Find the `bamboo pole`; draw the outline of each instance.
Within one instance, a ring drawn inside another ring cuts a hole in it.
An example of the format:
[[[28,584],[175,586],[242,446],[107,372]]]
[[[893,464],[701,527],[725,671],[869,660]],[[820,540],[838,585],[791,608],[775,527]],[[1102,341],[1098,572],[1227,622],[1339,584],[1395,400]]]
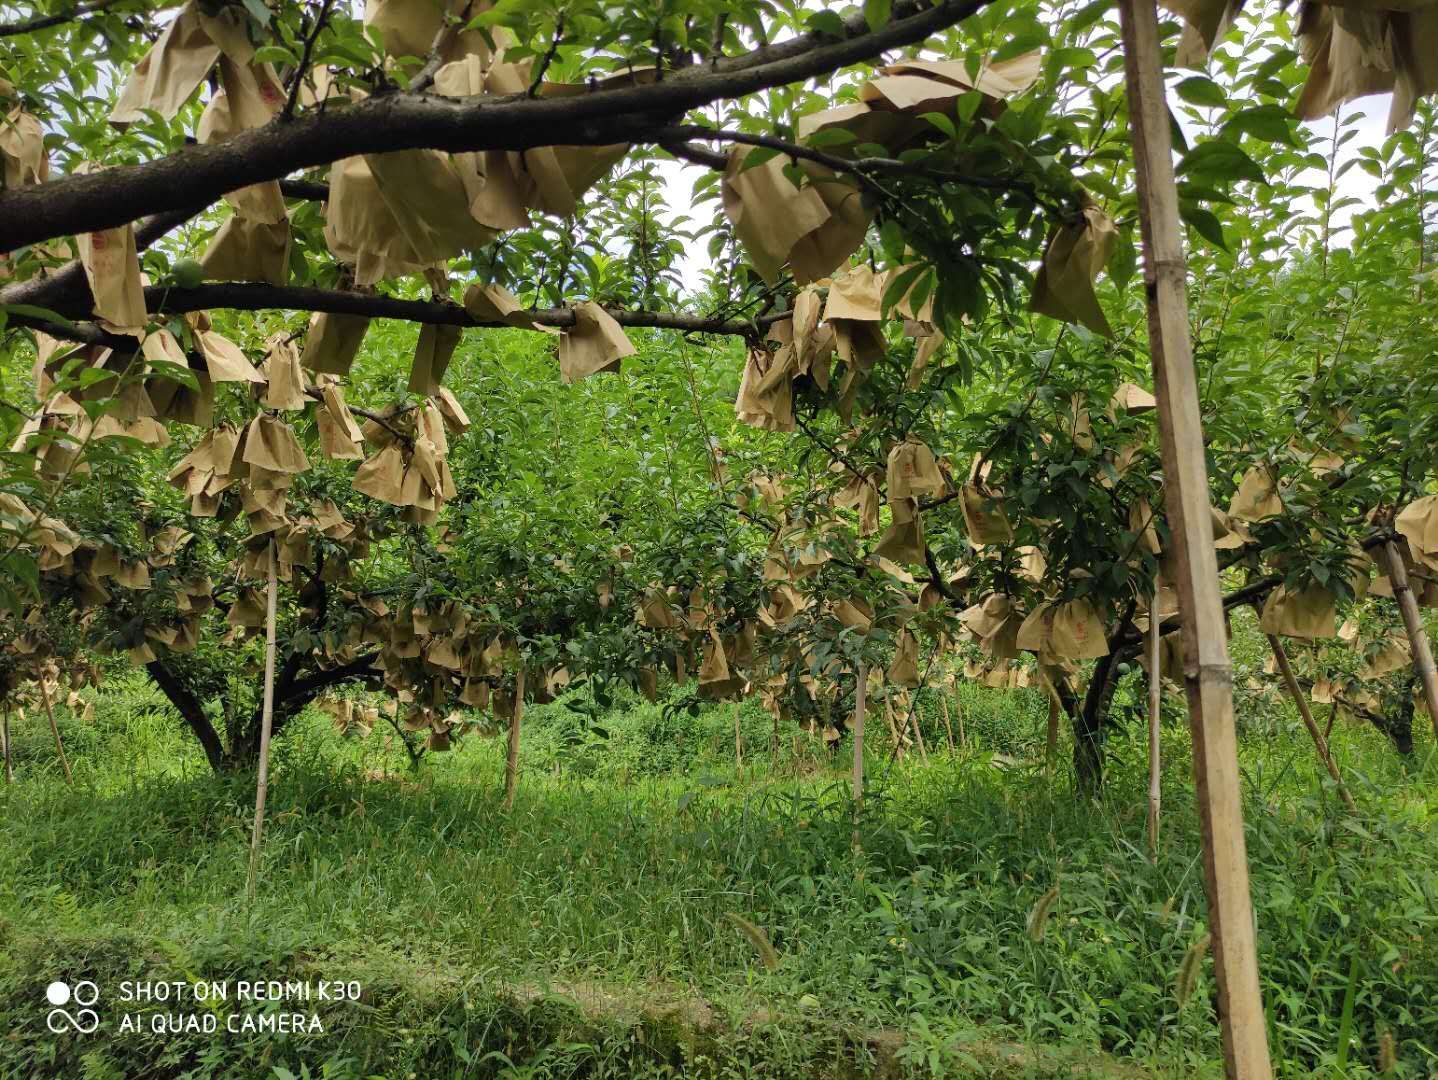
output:
[[[1410,586],[1404,564],[1395,544],[1391,541],[1384,544],[1392,590],[1399,607],[1410,644],[1415,669],[1421,681],[1427,708],[1436,739],[1438,739],[1438,675],[1429,639],[1423,627],[1421,616]]]
[[[853,818],[852,847],[857,852],[860,848],[860,837],[859,828],[864,789],[864,763],[863,752],[865,728],[867,678],[867,665],[861,661],[857,666],[854,714],[852,779]]]
[[[1056,693],[1050,688],[1047,722],[1045,760],[1051,770],[1056,761],[1060,724],[1060,704]]]
[[[42,702],[49,724],[55,744],[58,756],[67,784],[73,787],[73,777],[54,715],[52,705],[47,686],[46,680],[43,676],[38,680]]]
[[[517,789],[518,763],[520,744],[520,730],[524,705],[525,682],[526,672],[522,662],[516,673],[514,700],[510,721],[506,762],[504,807],[505,811],[512,809]]]
[[[886,692],[884,696],[884,713],[893,744],[893,756],[900,759],[904,756],[905,750],[904,744],[905,734],[900,732],[895,722],[891,696]]]
[[[10,741],[9,710],[0,711],[0,746],[3,746],[4,770],[4,777],[6,785],[12,783],[14,779]]]
[[[947,745],[951,753],[955,750],[955,742],[949,707],[947,694],[941,693],[939,698],[946,730]]]
[[[907,713],[905,727],[906,731],[911,729],[920,753],[920,757],[923,762],[928,763],[928,753],[922,734],[917,713],[917,693],[916,691]]]
[[[1232,692],[1232,677],[1210,514],[1211,508],[1197,384],[1189,336],[1186,276],[1155,0],[1120,0],[1119,4],[1143,246],[1151,354],[1157,402],[1167,517],[1173,540],[1172,561],[1181,604],[1186,686],[1193,741],[1196,795],[1201,818],[1205,876],[1226,1071],[1231,1080],[1267,1080],[1272,1074],[1258,972],[1256,938],[1245,845]]]
[[[1148,801],[1148,842],[1150,857],[1156,863],[1157,859],[1160,824],[1161,798],[1161,707],[1162,703],[1161,650],[1161,622],[1158,612],[1158,594],[1156,590],[1149,608],[1149,778]]]
[[[272,538],[268,548],[268,576],[266,606],[266,647],[255,807],[248,871],[247,895],[252,901],[256,895],[268,782],[269,753],[273,722],[276,640],[277,587],[276,543]]]
[[[968,746],[964,718],[964,711],[962,706],[956,696],[954,703],[954,708],[956,715],[959,748],[967,750]]]
[[[740,712],[740,705],[737,700],[734,704],[733,717],[735,742],[736,772],[742,774],[743,768],[743,747]]]
[[[1344,784],[1339,770],[1332,756],[1324,733],[1318,728],[1307,699],[1299,686],[1286,651],[1278,637],[1268,633],[1267,638],[1289,693],[1293,699],[1321,760],[1337,786],[1341,798],[1350,811],[1357,812],[1355,800]]]

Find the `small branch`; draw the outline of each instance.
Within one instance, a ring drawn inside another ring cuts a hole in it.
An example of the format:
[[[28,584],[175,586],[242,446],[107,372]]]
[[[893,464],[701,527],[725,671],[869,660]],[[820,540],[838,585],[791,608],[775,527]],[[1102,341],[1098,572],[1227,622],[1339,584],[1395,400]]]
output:
[[[0,24],[0,38],[23,35],[65,24],[104,10],[122,1],[120,0],[90,0],[90,2],[78,4],[68,12],[34,18],[23,22],[10,24]]]
[[[299,63],[289,88],[286,104],[279,119],[286,121],[292,119],[298,103],[298,97],[308,71],[315,45],[326,24],[333,0],[321,0],[320,6],[313,29],[305,41]]]
[[[536,71],[527,93],[528,98],[537,97],[545,75],[556,56],[557,50],[563,39],[565,17],[564,12],[560,11],[557,17],[555,31],[551,42]]]
[[[431,45],[426,61],[409,85],[409,93],[423,93],[433,84],[435,76],[442,65],[443,52],[451,31],[451,25],[443,18]]]

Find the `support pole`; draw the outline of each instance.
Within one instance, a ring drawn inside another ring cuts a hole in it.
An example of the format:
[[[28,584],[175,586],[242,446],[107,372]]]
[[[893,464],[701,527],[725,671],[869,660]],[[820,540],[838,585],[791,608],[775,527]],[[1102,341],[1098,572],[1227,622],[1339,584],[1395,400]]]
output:
[[[9,710],[0,711],[0,747],[3,747],[4,769],[4,777],[6,785],[12,783],[14,779],[10,742]]]
[[[946,730],[947,743],[950,753],[954,752],[956,748],[947,694],[941,692],[939,698]]]
[[[1422,685],[1427,708],[1436,739],[1438,739],[1438,676],[1430,643],[1422,624],[1422,619],[1408,580],[1405,566],[1395,544],[1391,541],[1384,544],[1392,590],[1399,607],[1410,644],[1414,665]]]
[[[1149,608],[1149,777],[1148,800],[1148,846],[1151,859],[1157,863],[1161,802],[1161,707],[1162,703],[1161,650],[1161,622],[1158,612],[1158,594],[1156,590]]]
[[[1333,759],[1324,733],[1318,728],[1307,699],[1299,686],[1286,651],[1277,636],[1269,634],[1267,638],[1287,688],[1313,741],[1319,757],[1337,786],[1341,798],[1350,811],[1357,812],[1355,800],[1344,784],[1339,770]]]
[[[266,609],[266,647],[255,809],[248,870],[247,895],[252,901],[256,896],[268,781],[269,752],[273,721],[276,643],[277,584],[276,543],[272,538],[268,548],[268,575]]]
[[[1143,246],[1150,346],[1157,402],[1167,519],[1173,539],[1173,566],[1181,604],[1186,688],[1192,731],[1197,802],[1201,819],[1205,876],[1226,1070],[1229,1080],[1269,1080],[1272,1074],[1258,973],[1256,939],[1244,836],[1230,664],[1210,515],[1210,499],[1197,384],[1189,336],[1185,267],[1155,0],[1119,0]]]
[[[54,716],[52,704],[44,675],[38,680],[42,702],[49,724],[55,744],[58,758],[63,770],[67,785],[73,786],[73,776],[64,749],[60,733]]]
[[[1051,688],[1049,694],[1049,702],[1047,724],[1045,758],[1048,767],[1051,771],[1056,763],[1060,723],[1060,704],[1057,695]]]
[[[506,762],[504,807],[506,811],[512,809],[517,790],[518,764],[520,745],[520,731],[524,705],[525,683],[526,673],[522,661],[515,675],[515,692],[513,708],[510,721]]]
[[[740,705],[737,700],[734,704],[733,717],[735,741],[736,773],[743,774],[743,746],[740,711]]]
[[[867,676],[867,665],[861,661],[857,666],[854,714],[852,780],[853,817],[852,846],[856,853],[860,848],[860,837],[859,828],[864,792],[864,764],[863,751],[865,727]]]

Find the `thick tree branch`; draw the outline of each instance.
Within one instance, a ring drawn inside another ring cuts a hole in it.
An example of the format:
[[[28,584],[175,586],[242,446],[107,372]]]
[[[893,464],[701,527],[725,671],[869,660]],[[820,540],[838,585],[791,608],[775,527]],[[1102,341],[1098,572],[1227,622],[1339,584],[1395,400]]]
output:
[[[144,291],[151,314],[170,314],[221,309],[256,311],[281,309],[355,315],[461,327],[503,327],[511,324],[475,320],[463,307],[453,303],[401,299],[367,293],[249,283],[219,283],[186,290],[154,285]],[[790,311],[772,312],[753,320],[721,319],[681,313],[640,310],[606,309],[622,327],[651,328],[748,337],[791,315]],[[69,327],[40,318],[11,313],[11,322],[40,330],[58,338],[111,347],[134,347],[134,339],[112,334],[93,323],[77,321]],[[575,314],[569,307],[526,311],[523,318],[534,325],[563,328],[575,325]],[[88,293],[78,308],[73,304],[59,306],[58,314],[81,319],[88,304]]]
[[[980,10],[991,0],[902,0],[894,5],[891,21],[878,31],[869,31],[860,12],[846,20],[843,37],[813,32],[708,65],[690,67],[660,82],[597,91],[576,96],[449,99],[405,93],[377,94],[356,104],[311,113],[241,133],[221,143],[189,146],[153,162],[109,169],[0,193],[0,250],[8,251],[54,237],[118,226],[148,215],[213,201],[226,192],[350,156],[428,147],[448,151],[521,150],[550,145],[599,145],[656,141],[655,131],[691,109],[823,75],[920,41]]]
[[[10,24],[0,24],[0,38],[29,34],[71,22],[116,5],[122,0],[90,0],[86,3],[79,3],[69,10],[46,16],[40,16],[22,22]]]
[[[180,714],[202,746],[212,770],[218,773],[226,767],[226,755],[222,741],[193,692],[175,672],[162,660],[153,660],[146,664],[146,670],[152,680]]]
[[[23,304],[57,310],[64,308],[67,301],[87,300],[91,294],[79,260],[72,260],[45,276],[33,278],[10,286],[0,291],[0,304]],[[202,213],[210,203],[157,214],[139,221],[135,227],[136,252],[143,252],[165,235]],[[328,184],[286,179],[280,181],[281,192],[287,198],[320,201],[328,200]]]

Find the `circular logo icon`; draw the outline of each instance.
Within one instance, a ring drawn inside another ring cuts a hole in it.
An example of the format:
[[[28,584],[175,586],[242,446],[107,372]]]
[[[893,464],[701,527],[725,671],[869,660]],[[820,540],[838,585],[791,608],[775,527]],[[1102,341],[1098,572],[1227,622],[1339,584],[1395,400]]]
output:
[[[47,1015],[47,1027],[54,1034],[70,1030],[83,1034],[93,1033],[99,1026],[99,1014],[89,1007],[98,1002],[99,990],[95,983],[87,980],[79,981],[72,987],[64,981],[56,980],[46,987],[46,1000],[55,1007]],[[62,1007],[73,1001],[79,1007],[74,1014]]]

